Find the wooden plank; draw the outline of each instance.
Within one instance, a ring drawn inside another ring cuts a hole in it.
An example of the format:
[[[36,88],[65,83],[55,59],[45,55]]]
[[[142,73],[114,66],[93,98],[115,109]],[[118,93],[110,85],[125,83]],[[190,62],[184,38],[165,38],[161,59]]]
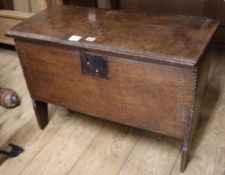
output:
[[[127,158],[141,134],[142,134],[142,130],[135,129],[130,127],[126,127],[122,125],[114,124],[109,124],[102,130],[88,149],[87,149],[78,162],[75,163],[69,174],[69,175],[80,174],[91,175],[95,174],[99,174],[116,175],[123,163]]]
[[[121,0],[121,9],[128,11],[138,11],[136,12],[144,11],[153,14],[166,14],[170,13],[175,14],[197,15],[201,15],[203,11],[204,4],[204,0],[171,0],[167,1],[163,0]]]
[[[22,172],[23,175],[30,175],[33,171],[37,174],[49,174],[62,175],[67,174],[72,167],[74,163],[79,160],[84,151],[88,148],[92,141],[101,130],[105,122],[104,121],[91,118],[75,114],[77,115],[71,115],[70,121],[63,127],[51,141],[48,145],[46,145],[43,149]],[[54,151],[51,149],[54,148]],[[66,164],[65,162],[66,159]]]
[[[186,94],[191,94],[191,89],[192,78],[188,72],[182,73],[178,71],[167,68],[163,68],[153,65],[133,64],[127,61],[121,61],[115,58],[108,56],[110,63],[110,74],[114,76],[108,81],[100,81],[84,78],[80,71],[80,56],[79,52],[65,50],[55,47],[40,45],[34,43],[17,41],[17,50],[20,56],[25,56],[21,53],[26,53],[25,59],[20,60],[24,65],[25,75],[29,75],[33,79],[27,79],[33,94],[32,95],[36,97],[41,97],[56,105],[59,100],[69,108],[88,114],[101,117],[105,115],[106,119],[119,122],[136,127],[148,129],[152,127],[157,132],[167,134],[176,137],[183,138],[186,118],[185,112],[180,113],[176,111],[177,105],[177,100],[187,109],[188,103],[191,95],[183,97],[175,95],[179,89],[179,82],[182,78],[183,88]],[[67,74],[60,74],[58,70],[67,70]],[[156,125],[160,117],[161,119],[160,125]],[[61,64],[57,67],[58,60],[61,60]],[[51,81],[51,87],[47,86],[49,81]],[[178,115],[176,122],[174,122],[174,117]],[[68,83],[60,83],[60,79]],[[76,91],[76,94],[71,88],[72,86]],[[139,76],[148,74],[152,76]],[[137,93],[137,89],[143,90]],[[57,77],[55,80],[51,75]],[[92,94],[87,97],[86,94]],[[137,70],[138,74],[133,71]],[[104,100],[99,100],[103,98],[104,96]],[[100,89],[95,87],[101,87]]]
[[[225,26],[225,1],[218,1],[218,8],[216,12],[217,18],[220,22],[221,25]]]
[[[219,78],[214,76],[211,80],[210,85],[203,104],[204,107],[201,113],[201,119],[200,124],[196,132],[195,138],[193,141],[193,148],[191,154],[191,160],[185,172],[185,175],[199,174],[210,175],[219,175],[219,174],[223,175],[225,170],[225,142],[224,138],[225,134],[225,130],[224,126],[225,120],[225,111],[224,104],[225,98],[224,87],[225,83],[224,70],[225,61],[221,60],[223,64],[218,64],[217,68],[219,68],[220,74]],[[175,165],[171,172],[171,175],[176,175],[179,170],[179,161],[176,161]],[[220,57],[221,59],[225,56],[224,52]]]
[[[154,134],[147,132],[145,132],[145,133],[141,138],[137,144],[135,146],[132,152],[118,174],[119,175],[135,175],[140,174],[147,175],[151,174],[158,175],[169,174],[170,171],[173,167],[174,162],[175,162],[178,157],[179,151],[180,141],[167,137]]]
[[[46,0],[46,1],[48,5],[48,6],[55,5],[63,5],[63,0]]]
[[[22,99],[26,101],[26,103],[24,103],[18,108],[16,108],[10,111],[6,111],[2,116],[1,114],[1,123],[2,123],[5,125],[1,127],[0,132],[0,138],[4,138],[0,140],[0,145],[3,145],[7,140],[7,139],[11,137],[13,133],[11,131],[10,127],[13,127],[15,131],[16,131],[27,122],[28,122],[30,118],[31,118],[29,113],[33,112],[29,110],[26,112],[24,112],[24,108],[26,108],[26,106],[31,105],[28,100],[29,96],[28,95],[24,95],[19,97],[23,98]]]
[[[9,51],[1,49],[0,50],[1,55],[0,68],[1,72],[0,73],[0,84],[2,87],[13,88],[19,95],[23,103],[18,107],[13,109],[6,109],[2,107],[0,107],[0,147],[5,144],[7,140],[26,123],[30,120],[31,116],[29,113],[31,111],[26,107],[30,105],[31,105],[27,91],[24,78],[23,77],[21,68],[20,68],[18,59],[14,58],[16,57],[16,53],[13,51]],[[0,158],[0,162],[4,161],[4,156],[3,158],[1,154]],[[16,79],[14,78],[17,77]]]
[[[35,118],[30,122],[12,138],[9,142],[17,143],[25,148],[25,152],[18,157],[17,157],[13,159],[9,159],[3,163],[0,167],[0,174],[8,175],[15,174],[15,169],[13,168],[17,166],[16,171],[18,173],[22,172],[24,168],[26,168],[29,164],[37,155],[50,141],[58,132],[61,128],[67,124],[69,118],[68,115],[68,111],[66,110],[62,110],[62,108],[55,108],[54,110],[50,112],[52,116],[53,116],[49,126],[46,128],[44,132],[38,128],[37,122],[36,122]]]
[[[211,37],[217,28],[218,24],[216,21],[205,18],[172,15],[158,16],[139,15],[135,13],[127,15],[127,14],[120,11],[111,14],[113,17],[108,18],[108,14],[100,10],[96,10],[96,15],[101,17],[101,23],[105,24],[104,26],[100,25],[98,27],[98,32],[94,34],[96,41],[91,43],[73,42],[64,39],[71,37],[71,33],[75,33],[80,36],[86,36],[94,31],[86,25],[90,22],[86,15],[89,12],[87,8],[68,6],[61,6],[59,7],[53,7],[39,13],[33,18],[14,28],[7,33],[10,37],[18,38],[22,37],[28,39],[41,41],[45,42],[46,41],[61,45],[77,47],[84,47],[90,51],[101,52],[106,52],[121,56],[127,59],[136,59],[137,61],[150,62],[179,66],[192,67],[197,63],[201,54],[205,49]],[[177,28],[175,23],[169,23],[174,20],[178,22],[181,27]],[[36,26],[43,26],[41,27],[33,28],[34,22]],[[169,47],[173,42],[173,48]],[[78,25],[83,22],[85,25]],[[65,18],[65,15],[67,20],[60,20]],[[77,13],[73,13],[75,9]],[[57,11],[57,15],[55,15],[55,11]],[[70,21],[70,25],[68,25],[68,21]],[[131,37],[137,35],[139,37]],[[120,20],[115,20],[120,17]],[[101,33],[107,33],[104,35]],[[200,35],[202,37],[196,37]],[[142,58],[139,58],[140,54]],[[192,47],[194,45],[197,47]]]
[[[5,34],[7,30],[8,30],[17,24],[30,17],[34,14],[33,13],[29,13],[16,11],[6,10],[0,10],[0,43],[9,44],[9,45],[13,45],[15,44],[12,38],[6,37]]]
[[[17,19],[13,19],[2,17],[4,18],[0,17],[0,24],[1,22],[0,29],[0,39],[1,43],[10,44],[10,45],[14,45],[14,43],[13,39],[5,36],[6,31],[15,25],[21,22],[22,21]]]
[[[222,60],[216,59],[214,58],[216,57],[220,58],[221,56],[221,50],[215,47],[209,47],[204,56],[208,58],[210,61],[211,62],[208,76],[208,81],[209,83],[212,78],[215,78],[216,75],[215,70],[218,70],[218,66],[219,68],[218,64],[220,64],[220,61]]]
[[[31,11],[33,12],[37,12],[46,8],[47,8],[47,4],[46,0],[30,0],[31,6]]]
[[[37,169],[34,165],[44,168],[36,172],[33,170],[32,174],[36,175],[40,172],[50,175],[63,172],[70,172],[69,168],[73,164],[73,171],[81,173],[78,175],[85,175],[92,171],[94,172],[90,174],[103,174],[107,175],[114,174],[125,175],[129,174],[148,175],[150,174],[159,175],[169,174],[174,175],[179,175],[179,154],[178,156],[180,141],[171,138],[157,135],[146,131],[136,143],[139,134],[130,130],[125,126],[111,123],[106,126],[101,130],[93,141],[93,137],[85,137],[87,133],[96,128],[96,122],[92,124],[93,118],[82,116],[86,119],[77,119],[78,115],[69,113],[63,108],[51,105],[50,110],[51,121],[49,126],[43,131],[39,130],[30,103],[28,92],[25,86],[22,74],[18,69],[19,63],[15,52],[6,50],[0,49],[0,85],[8,86],[17,90],[19,94],[22,94],[22,103],[20,107],[10,110],[5,109],[0,107],[0,142],[12,142],[24,146],[25,152],[16,158],[6,160],[0,167],[0,174],[7,175],[17,175],[21,173],[25,167],[27,172],[30,165]],[[225,166],[225,141],[224,143],[225,130],[224,126],[225,120],[225,73],[224,67],[225,63],[225,53],[224,49],[209,49],[212,59],[215,70],[212,76],[201,115],[201,120],[193,144],[193,150],[190,163],[187,168],[184,174],[187,175],[199,174],[210,175],[224,174]],[[17,113],[19,113],[33,118],[24,126],[23,120],[26,119]],[[91,143],[85,151],[83,147],[86,143]],[[7,138],[17,131],[18,132],[11,139]],[[77,129],[72,131],[74,124]],[[73,136],[78,136],[78,138],[73,138]],[[65,129],[68,125],[69,130]],[[64,146],[60,147],[61,142]],[[80,157],[77,159],[78,152]],[[46,160],[49,160],[46,166]],[[135,146],[130,149],[131,145]],[[4,148],[8,148],[5,144]],[[127,153],[128,149],[131,152]],[[80,154],[81,150],[84,153]],[[18,128],[22,129],[18,131]]]
[[[220,26],[217,30],[217,31],[214,36],[213,39],[213,43],[221,45],[223,45],[224,47],[225,43],[225,26]]]
[[[98,8],[111,9],[112,7],[111,0],[97,0]]]
[[[9,45],[15,45],[14,41],[12,39],[4,38],[0,38],[0,43],[6,44]],[[0,35],[0,37],[1,37],[1,36]]]
[[[23,20],[28,18],[32,16],[33,14],[34,16],[34,13],[24,12],[19,11],[7,10],[0,10],[0,17],[10,18],[14,19]]]
[[[9,51],[5,53],[6,52],[2,49],[0,49],[0,52],[2,56],[4,56],[5,59],[2,59],[1,62],[0,66],[0,70],[4,67],[10,63],[13,64],[18,64],[15,58],[16,54],[14,51],[10,51],[9,49]],[[3,76],[5,75],[2,73],[0,73],[0,80],[2,77]]]
[[[13,0],[14,9],[18,11],[29,12],[31,12],[31,7],[30,0],[19,0],[19,1],[17,0]]]
[[[0,3],[0,9],[11,9],[12,11],[13,7],[13,0],[1,0]]]

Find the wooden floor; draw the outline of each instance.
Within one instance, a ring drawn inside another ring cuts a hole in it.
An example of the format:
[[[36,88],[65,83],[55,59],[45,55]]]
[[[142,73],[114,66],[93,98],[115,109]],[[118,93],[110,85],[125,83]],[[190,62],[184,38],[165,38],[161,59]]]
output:
[[[25,148],[25,152],[18,157],[4,160],[4,158],[0,157],[3,162],[0,167],[0,175],[62,175],[66,174],[73,175],[175,175],[179,174],[180,156],[180,151],[181,141],[172,138],[133,128],[105,121],[69,111],[64,108],[52,105],[50,107],[51,122],[44,131],[38,129],[31,103],[17,56],[15,51],[0,48],[0,86],[9,87],[15,89],[20,95],[22,99],[22,105],[16,108],[8,110],[0,107],[0,146],[7,148],[6,144],[11,142],[21,145]],[[215,71],[211,71],[211,75],[210,82],[201,113],[201,120],[193,142],[190,162],[184,174],[185,175],[223,175],[225,170],[225,50],[220,49],[210,48],[207,56],[212,58]]]

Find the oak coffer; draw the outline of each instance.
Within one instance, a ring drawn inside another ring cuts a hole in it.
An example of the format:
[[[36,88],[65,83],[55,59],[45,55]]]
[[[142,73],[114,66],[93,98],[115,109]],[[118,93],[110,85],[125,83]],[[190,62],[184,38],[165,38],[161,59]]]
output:
[[[204,57],[204,52],[218,25],[217,22],[208,18],[177,15],[156,16],[145,14],[126,13],[119,11],[114,11],[72,6],[59,6],[50,8],[39,13],[8,31],[7,35],[15,38],[16,47],[31,96],[33,100],[33,105],[40,128],[42,129],[48,124],[47,103],[51,103],[64,106],[70,109],[90,115],[178,138],[183,140],[181,162],[181,172],[185,169],[187,163],[191,140],[198,118],[201,101],[207,81],[208,62]]]

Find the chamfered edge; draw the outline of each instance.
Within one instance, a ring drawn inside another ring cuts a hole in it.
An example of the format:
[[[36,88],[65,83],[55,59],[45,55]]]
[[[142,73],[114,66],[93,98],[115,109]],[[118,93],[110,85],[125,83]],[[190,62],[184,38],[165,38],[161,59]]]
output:
[[[214,26],[213,30],[211,32],[210,36],[207,41],[204,45],[202,50],[198,57],[194,58],[186,59],[188,58],[176,57],[168,56],[161,54],[157,54],[153,52],[148,52],[123,48],[117,48],[109,46],[102,45],[100,44],[95,44],[83,43],[66,40],[59,39],[55,37],[48,36],[29,33],[21,32],[17,32],[17,31],[13,29],[20,25],[24,23],[23,21],[10,29],[5,33],[6,36],[15,38],[35,41],[41,41],[58,45],[65,45],[65,46],[87,49],[92,50],[101,51],[118,54],[126,56],[129,56],[142,58],[144,59],[139,60],[138,58],[137,61],[161,63],[167,64],[172,66],[188,68],[195,68],[200,60],[208,45],[219,25],[219,21],[213,20]]]

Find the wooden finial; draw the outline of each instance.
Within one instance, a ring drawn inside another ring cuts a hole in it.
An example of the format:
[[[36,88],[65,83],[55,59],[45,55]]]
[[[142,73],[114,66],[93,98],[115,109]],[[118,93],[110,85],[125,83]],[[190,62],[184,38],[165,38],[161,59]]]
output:
[[[11,89],[0,88],[0,105],[7,108],[12,108],[18,106],[20,104],[20,100],[18,94],[14,91]]]

